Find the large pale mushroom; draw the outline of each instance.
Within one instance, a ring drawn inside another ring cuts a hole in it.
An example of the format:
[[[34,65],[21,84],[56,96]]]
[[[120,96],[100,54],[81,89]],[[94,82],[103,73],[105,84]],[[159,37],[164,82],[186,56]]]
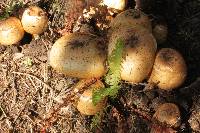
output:
[[[105,65],[106,57],[105,45],[101,39],[94,35],[82,33],[73,33],[64,36],[57,40],[54,44],[50,52],[49,61],[50,59],[50,65],[56,70],[68,76],[76,77],[81,78],[91,78],[95,77],[98,78],[104,75],[106,71]]]
[[[160,89],[169,90],[179,87],[181,85],[182,85],[186,78],[187,74],[187,67],[183,57],[182,56],[179,52],[173,49],[169,48],[161,48],[163,49],[159,50],[156,56],[153,68],[149,79],[148,82],[152,83],[156,83],[157,85]]]
[[[10,17],[4,20],[0,21],[0,44],[5,45],[10,45],[15,44],[21,40],[23,38],[24,34],[24,30],[19,19],[15,17]]]
[[[111,54],[115,47],[117,40],[120,39],[123,41],[125,46],[123,56],[123,60],[121,64],[122,69],[121,70],[121,79],[127,81],[131,82],[136,83],[140,82],[147,78],[152,68],[154,61],[157,48],[157,45],[155,40],[152,34],[145,28],[141,26],[135,26],[137,27],[129,26],[123,26],[114,30],[111,34],[108,46],[108,55],[112,55]]]

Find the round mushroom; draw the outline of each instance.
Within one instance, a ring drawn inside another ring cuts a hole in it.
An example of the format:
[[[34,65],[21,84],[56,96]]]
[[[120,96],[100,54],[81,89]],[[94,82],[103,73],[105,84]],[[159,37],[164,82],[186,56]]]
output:
[[[147,78],[152,68],[156,54],[157,46],[156,42],[152,34],[146,29],[144,27],[138,26],[136,27],[124,26],[122,27],[118,27],[120,28],[114,30],[111,34],[108,46],[108,55],[112,55],[111,54],[115,47],[117,40],[120,39],[124,42],[123,60],[121,64],[122,69],[121,70],[121,79],[127,81],[135,83],[138,83],[142,81]]]
[[[187,67],[185,62],[181,54],[177,51],[173,49],[169,48],[162,48],[157,54],[155,60],[153,68],[149,79],[148,82],[156,83],[157,85],[160,89],[169,90],[179,87],[185,80],[187,73]]]
[[[48,19],[45,11],[44,11],[39,7],[35,6],[31,6],[27,8],[23,13],[21,22],[22,22],[23,27],[26,32],[34,35],[38,35],[42,33],[46,30],[47,26]]]
[[[72,33],[62,37],[55,42],[50,52],[49,61],[50,61],[50,65],[56,70],[68,76],[80,78],[91,78],[95,77],[98,78],[104,75],[106,71],[105,64],[106,57],[105,46],[102,40],[103,39],[101,39],[94,35],[82,33]]]
[[[14,44],[18,42],[23,38],[24,34],[24,30],[19,19],[15,17],[8,17],[10,18],[0,21],[0,44],[5,45],[10,45]]]
[[[86,89],[81,95],[77,104],[77,108],[80,112],[81,114],[88,115],[94,115],[98,112],[103,110],[106,105],[106,98],[102,100],[95,105],[93,104],[92,99],[92,94],[94,90],[100,89],[104,88],[104,84],[99,80],[97,80],[97,81]]]
[[[133,9],[130,9],[126,10],[119,14],[113,19],[112,20],[110,24],[110,26],[113,30],[114,29],[120,26],[121,27],[126,26],[124,25],[133,26],[142,26],[149,30],[151,33],[152,29],[151,22],[146,14],[139,10]]]
[[[153,119],[159,121],[159,122],[167,124],[170,127],[174,127],[176,128],[180,126],[181,122],[181,118],[180,111],[177,105],[176,105],[172,103],[165,103],[161,105],[160,105],[157,110],[153,116]]]
[[[157,43],[160,43],[158,44],[163,43],[167,40],[168,30],[167,25],[161,24],[156,24],[154,28],[153,27],[153,31],[152,31],[154,36],[156,39]]]
[[[103,0],[103,4],[107,5],[110,9],[111,8],[119,10],[124,10],[126,6],[127,2],[127,0]]]

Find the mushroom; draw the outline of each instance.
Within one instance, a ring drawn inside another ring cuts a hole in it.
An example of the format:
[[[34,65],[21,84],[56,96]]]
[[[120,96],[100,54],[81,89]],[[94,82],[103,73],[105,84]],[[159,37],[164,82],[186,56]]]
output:
[[[156,83],[157,85],[160,89],[169,90],[179,87],[185,80],[187,73],[187,67],[185,62],[181,54],[177,51],[173,49],[169,48],[162,48],[157,54],[155,60],[153,68],[149,79],[148,82],[152,83]]]
[[[4,20],[0,21],[0,44],[5,45],[10,45],[14,44],[18,42],[23,38],[24,34],[24,30],[19,19],[15,17],[10,17]]]
[[[94,90],[100,89],[104,88],[104,84],[99,80],[97,80],[94,84],[90,85],[81,95],[77,104],[77,108],[80,112],[81,114],[88,115],[94,115],[98,112],[103,110],[106,105],[106,99],[107,98],[103,99],[95,105],[93,104],[92,99],[92,94]]]
[[[107,5],[110,9],[111,8],[119,10],[124,10],[126,6],[127,2],[127,0],[103,0],[103,4]]]
[[[165,42],[167,38],[168,30],[167,25],[161,24],[156,24],[154,28],[153,27],[153,31],[152,31],[154,36],[156,39],[157,43],[160,43],[158,44],[163,43]]]
[[[172,103],[165,103],[161,105],[160,105],[153,116],[153,119],[158,121],[159,122],[167,124],[170,127],[174,127],[176,128],[180,126],[181,122],[180,110],[179,109],[177,105]]]
[[[46,14],[45,11],[44,11],[39,7],[35,6],[31,6],[27,8],[23,13],[21,22],[22,22],[23,27],[26,32],[32,34],[34,36],[36,36],[42,33],[46,30],[47,26],[48,19]]]
[[[148,30],[143,27],[139,26],[135,27],[128,26],[124,26],[123,27],[119,27],[119,28],[114,30],[111,34],[108,46],[108,55],[111,55],[112,52],[115,47],[117,40],[120,39],[124,42],[124,47],[123,60],[121,64],[122,67],[121,72],[121,79],[127,81],[135,83],[138,83],[142,81],[147,78],[152,68],[154,61],[156,53],[157,45],[155,40],[153,36]]]
[[[151,33],[152,29],[151,22],[146,14],[139,10],[131,9],[127,9],[129,10],[126,10],[119,14],[111,21],[110,26],[113,30],[114,29],[120,26],[121,26],[121,27],[125,25],[132,26],[142,26],[149,30]]]
[[[56,70],[60,72],[69,76],[80,78],[91,78],[95,77],[98,78],[104,75],[106,71],[105,66],[106,55],[104,50],[105,46],[101,39],[94,35],[82,33],[72,33],[62,37],[55,42],[50,52],[49,61],[50,61],[50,65]]]

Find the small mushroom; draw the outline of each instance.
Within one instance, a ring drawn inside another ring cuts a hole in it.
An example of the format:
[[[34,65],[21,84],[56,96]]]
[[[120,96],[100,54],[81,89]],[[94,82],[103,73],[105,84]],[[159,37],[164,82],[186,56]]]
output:
[[[183,83],[185,80],[187,73],[187,67],[185,62],[181,54],[177,51],[173,49],[169,48],[163,48],[157,53],[156,57],[152,71],[149,79],[148,82],[154,83],[158,84],[157,85],[160,89],[169,90],[176,88],[183,84]]]
[[[127,81],[135,83],[138,83],[142,81],[148,77],[148,75],[151,71],[154,61],[156,53],[157,48],[157,44],[154,37],[153,36],[146,28],[140,26],[134,27],[128,26],[124,26],[123,27],[119,27],[119,28],[114,30],[111,34],[108,46],[108,55],[112,55],[111,54],[115,47],[117,40],[120,39],[124,42],[123,60],[121,64],[122,69],[121,70],[121,79]]]
[[[151,22],[146,14],[139,10],[131,9],[127,9],[129,10],[126,10],[119,14],[111,21],[110,26],[113,30],[114,29],[120,26],[121,27],[126,26],[124,25],[133,26],[142,26],[149,30],[151,33],[152,29]]]
[[[94,115],[98,112],[103,110],[106,105],[106,98],[102,100],[95,105],[93,104],[92,99],[92,94],[94,90],[101,89],[105,86],[104,85],[100,80],[97,80],[97,81],[86,89],[81,95],[77,104],[77,108],[80,112],[81,114],[88,115]]]
[[[23,38],[24,34],[24,30],[19,19],[15,17],[8,17],[10,18],[0,21],[0,44],[5,45],[9,45],[16,44],[18,42]]]
[[[161,105],[160,105],[153,116],[153,119],[158,121],[159,122],[166,124],[170,127],[174,127],[176,128],[180,126],[181,122],[181,118],[180,111],[177,105],[172,103],[165,103]]]
[[[31,34],[35,36],[36,36],[42,33],[46,30],[47,26],[48,19],[45,11],[44,11],[39,7],[35,6],[31,6],[27,8],[23,13],[21,22],[22,22],[23,27],[26,32]]]
[[[103,0],[103,4],[107,5],[110,9],[111,8],[119,10],[124,10],[127,4],[127,0]]]
[[[167,25],[161,24],[156,24],[154,28],[153,27],[153,31],[152,31],[154,36],[156,39],[157,43],[160,43],[158,44],[163,43],[167,40],[168,30]]]
[[[104,75],[106,71],[105,64],[106,57],[105,46],[102,40],[103,39],[101,39],[94,35],[82,33],[72,33],[62,37],[55,42],[50,52],[49,61],[50,61],[50,65],[56,70],[68,76],[80,78],[98,78]]]

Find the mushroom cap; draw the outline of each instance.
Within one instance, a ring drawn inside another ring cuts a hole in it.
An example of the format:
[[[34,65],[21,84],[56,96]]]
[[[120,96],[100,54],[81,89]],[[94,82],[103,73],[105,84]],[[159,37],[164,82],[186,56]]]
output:
[[[126,6],[127,2],[127,0],[103,0],[103,3],[109,7],[109,8],[113,8],[119,10],[124,10]]]
[[[122,67],[121,72],[121,79],[127,81],[129,81],[135,83],[141,82],[143,80],[147,78],[152,68],[154,62],[157,46],[156,42],[152,34],[146,29],[144,27],[138,26],[136,27],[124,26],[122,27],[118,27],[120,28],[114,30],[111,35],[110,38],[108,46],[108,55],[111,55],[112,52],[115,47],[116,43],[119,38],[123,41],[125,45],[123,53],[123,60],[121,66]]]
[[[23,38],[24,34],[24,30],[19,19],[15,17],[8,17],[10,18],[0,21],[0,44],[5,45],[10,45],[14,44],[18,42]]]
[[[68,76],[82,78],[91,78],[95,77],[98,78],[104,75],[106,71],[105,65],[106,55],[104,44],[101,39],[96,36],[90,34],[78,33],[73,33],[64,36],[57,40],[54,44],[50,52],[49,61],[50,61],[50,65],[56,70]]]
[[[136,25],[142,26],[149,30],[150,31],[152,31],[151,21],[150,21],[148,16],[146,14],[139,10],[133,9],[130,9],[126,10],[117,15],[111,22],[110,25],[111,28],[114,29],[117,27],[121,26],[122,28],[124,25],[133,26],[138,26]]]
[[[102,100],[98,103],[95,106],[92,101],[92,96],[93,90],[100,89],[104,87],[104,84],[99,80],[97,80],[97,81],[86,89],[80,97],[79,100],[77,104],[77,108],[80,112],[81,114],[88,115],[94,115],[98,112],[102,110],[103,110],[106,105],[106,98]]]
[[[162,123],[164,123],[170,126],[171,127],[175,127],[175,128],[180,126],[181,122],[181,118],[180,111],[177,105],[176,105],[172,103],[165,103],[161,105],[160,105],[157,110],[153,116],[153,119],[155,119]]]
[[[173,49],[169,48],[163,48],[157,53],[156,57],[152,71],[151,76],[150,74],[149,82],[159,83],[157,85],[160,89],[169,90],[179,87],[185,80],[187,73],[187,67],[185,62],[181,54],[177,51]]]
[[[35,6],[31,6],[27,8],[24,12],[22,16],[22,20],[21,20],[23,27],[25,31],[31,34],[40,34],[44,32],[46,30],[47,26],[48,18],[45,12],[46,11],[44,11],[39,7]]]
[[[168,29],[166,25],[161,24],[157,24],[156,26],[155,24],[155,28],[154,26],[152,33],[153,31],[153,34],[156,39],[157,43],[162,43],[166,41],[168,33]]]

